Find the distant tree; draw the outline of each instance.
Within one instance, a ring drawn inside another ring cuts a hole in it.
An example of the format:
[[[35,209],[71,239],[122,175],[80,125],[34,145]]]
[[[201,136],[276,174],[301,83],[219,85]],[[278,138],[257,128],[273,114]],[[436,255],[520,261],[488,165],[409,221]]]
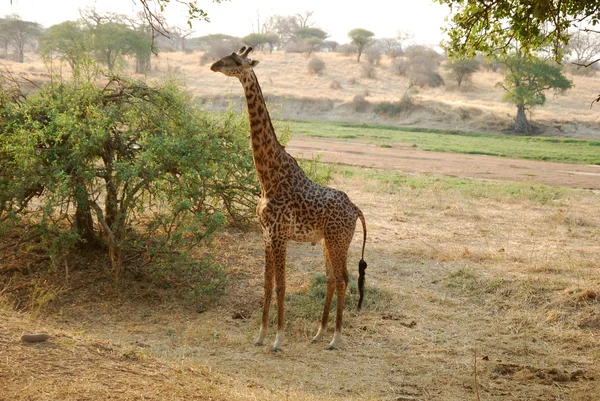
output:
[[[280,39],[278,35],[274,32],[269,32],[265,34],[266,36],[266,42],[269,46],[269,49],[270,53],[279,45],[280,41]]]
[[[367,47],[363,53],[367,60],[369,64],[374,65],[379,65],[382,55],[386,54],[386,46],[379,40],[373,40],[370,46]]]
[[[400,56],[403,52],[402,48],[402,44],[395,38],[382,38],[378,40],[378,41],[384,53],[389,56],[393,58]]]
[[[266,32],[272,32],[278,35],[280,44],[285,45],[294,39],[294,30],[300,27],[297,20],[296,16],[289,16],[273,15],[267,19],[263,25],[263,30]]]
[[[444,43],[445,50],[454,58],[474,57],[478,51],[492,57],[498,54],[504,56],[511,53],[515,45],[519,45],[521,53],[525,56],[535,55],[539,51],[551,48],[552,58],[557,62],[561,62],[570,36],[569,29],[578,29],[582,21],[587,21],[596,26],[600,20],[600,0],[564,0],[558,1],[512,0],[478,1],[450,0],[435,0],[442,4],[447,4],[452,11],[446,31],[449,39]]]
[[[326,32],[318,28],[312,27],[307,27],[303,28],[296,28],[293,32],[293,39],[287,44],[286,50],[292,52],[305,53],[309,58],[312,53],[319,50],[323,44],[324,40],[328,35]]]
[[[8,20],[5,18],[0,18],[0,43],[3,49],[3,54],[2,58],[8,58],[9,53],[8,52],[9,47],[11,42],[9,33],[8,28]]]
[[[247,35],[241,39],[244,44],[247,45],[254,47],[254,48],[262,50],[264,45],[268,44],[268,39],[267,34],[257,33],[252,33],[248,35]]]
[[[444,67],[449,71],[451,76],[455,79],[459,87],[464,81],[468,81],[472,76],[479,68],[480,64],[476,59],[472,59],[460,60],[455,59],[449,61]]]
[[[186,50],[186,39],[190,36],[195,33],[192,29],[181,28],[176,26],[177,27],[169,27],[169,36],[171,40],[175,42],[175,48],[185,52]]]
[[[241,47],[242,43],[239,38],[230,35],[222,34],[212,34],[188,39],[188,46],[198,50],[207,51],[212,45],[219,44],[231,44],[231,48],[237,50]]]
[[[444,82],[438,71],[441,60],[441,55],[431,48],[419,45],[415,45],[407,47],[404,54],[409,63],[408,75],[410,86],[425,87],[437,87],[443,85]],[[403,70],[403,66],[400,64],[395,66],[399,73]]]
[[[356,28],[348,32],[348,36],[351,40],[352,44],[356,45],[357,53],[357,62],[360,62],[361,55],[367,46],[373,41],[374,33],[368,30],[360,28]]]
[[[81,22],[71,21],[66,21],[59,24],[51,26],[39,39],[40,43],[40,54],[44,57],[51,57],[56,54],[60,59],[67,61],[74,71],[85,56],[86,58],[91,47],[92,37],[90,32]]]
[[[107,66],[109,71],[113,71],[118,63],[124,55],[130,55],[141,56],[144,54],[150,54],[151,50],[151,39],[139,32],[133,30],[123,23],[113,22],[102,24],[93,30],[94,39],[93,44],[94,49],[98,56],[98,60]]]
[[[15,14],[6,19],[6,20],[3,24],[2,31],[6,36],[8,43],[12,45],[15,51],[16,61],[22,63],[24,60],[24,47],[28,44],[42,34],[42,26],[39,24],[34,22],[22,20],[19,16]]]
[[[316,38],[324,40],[329,36],[326,32],[319,28],[313,27],[302,27],[296,28],[293,32],[295,37],[302,39],[307,39]]]
[[[323,49],[330,52],[336,52],[339,48],[340,46],[338,42],[329,40],[328,41],[324,41],[322,45]]]
[[[389,38],[383,38],[378,40],[379,45],[381,46],[385,54],[393,58],[403,55],[403,48],[407,40],[411,39],[414,35],[406,31],[398,31],[395,37]]]
[[[569,40],[567,47],[568,51],[573,55],[572,60],[576,64],[581,68],[589,64],[600,55],[600,35],[595,32],[584,31],[580,30],[572,34]]]
[[[527,119],[526,111],[536,106],[544,106],[546,99],[545,92],[552,89],[557,93],[563,93],[572,87],[572,82],[563,75],[560,67],[549,63],[536,57],[526,57],[518,52],[504,57],[504,82],[497,84],[505,90],[504,100],[517,106],[517,114],[512,128],[516,133],[528,134],[533,132],[534,128]]]
[[[303,13],[299,13],[295,15],[298,25],[301,28],[308,28],[313,26],[314,24],[309,22],[309,20],[312,16],[314,13],[314,11],[306,11]]]

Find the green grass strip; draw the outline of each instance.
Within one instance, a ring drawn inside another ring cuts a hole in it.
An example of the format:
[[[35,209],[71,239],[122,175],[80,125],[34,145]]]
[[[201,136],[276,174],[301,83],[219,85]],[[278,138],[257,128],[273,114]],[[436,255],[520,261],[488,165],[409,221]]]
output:
[[[511,158],[558,162],[576,164],[585,164],[600,165],[600,141],[580,139],[490,134],[471,132],[449,131],[409,127],[398,127],[353,123],[306,121],[293,120],[289,122],[293,135],[298,135],[337,139],[355,139],[379,145],[391,145],[399,143],[409,144],[421,150],[454,153],[487,155]]]

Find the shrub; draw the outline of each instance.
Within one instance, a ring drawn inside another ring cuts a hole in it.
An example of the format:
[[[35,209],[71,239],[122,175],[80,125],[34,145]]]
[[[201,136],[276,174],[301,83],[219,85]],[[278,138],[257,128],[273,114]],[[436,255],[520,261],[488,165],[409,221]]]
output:
[[[231,113],[216,116],[197,109],[190,96],[182,92],[174,81],[154,86],[124,78],[113,77],[108,84],[99,86],[94,82],[69,81],[51,84],[26,97],[15,98],[12,91],[1,92],[0,131],[0,220],[24,221],[42,236],[53,261],[59,261],[75,247],[105,249],[116,272],[120,270],[126,253],[138,254],[135,259],[160,263],[170,254],[180,254],[209,241],[213,232],[227,221],[241,223],[254,214],[255,200],[259,191],[247,142],[248,123],[246,118]],[[34,200],[37,208],[28,209]]]
[[[400,48],[395,48],[387,51],[386,55],[392,59],[395,59],[399,57],[402,57],[404,54],[403,50]]]
[[[331,89],[338,90],[342,88],[340,81],[334,80],[330,82],[329,87]]]
[[[311,74],[315,74],[319,75],[322,74],[325,69],[325,62],[321,59],[317,57],[314,57],[309,60],[308,65],[308,69]]]
[[[376,77],[376,69],[370,64],[362,64],[360,68],[360,75],[362,78],[375,79]]]
[[[335,173],[335,164],[326,164],[321,162],[322,154],[318,154],[310,159],[303,159],[299,161],[299,164],[309,178],[314,182],[320,185],[325,186],[329,184],[333,178],[333,174]]]
[[[394,59],[392,62],[391,67],[392,65],[392,71],[396,74],[400,76],[407,76],[410,70],[410,62],[406,59]]]
[[[381,48],[377,46],[373,46],[366,49],[364,53],[365,57],[370,65],[379,65],[383,52]]]
[[[357,49],[355,45],[351,44],[344,44],[339,47],[339,48],[338,52],[348,57],[353,56],[357,53]]]
[[[473,59],[469,60],[449,60],[445,67],[449,72],[451,77],[455,79],[459,87],[460,87],[463,82],[471,81],[470,80],[473,74],[478,70],[480,65],[478,60]]]
[[[237,41],[228,40],[222,41],[214,42],[210,44],[208,50],[201,55],[199,61],[201,66],[218,60],[225,56],[230,54],[233,52],[238,50],[241,46],[241,42]]]
[[[355,95],[353,99],[352,104],[354,106],[354,110],[357,112],[365,112],[368,106],[368,101],[366,100],[364,95]]]
[[[435,71],[420,70],[414,71],[412,69],[409,75],[410,86],[414,86],[422,88],[427,87],[436,87],[444,85],[443,79],[440,74]]]
[[[437,70],[441,60],[441,56],[433,49],[423,46],[410,46],[405,52],[407,58],[410,64],[410,69],[408,75],[410,86],[425,87],[436,87],[444,84],[444,82]]]
[[[412,96],[407,92],[403,96],[400,101],[396,102],[386,102],[388,101],[381,102],[375,106],[374,111],[375,113],[392,117],[399,115],[403,113],[409,113],[413,110],[414,106],[414,100]]]

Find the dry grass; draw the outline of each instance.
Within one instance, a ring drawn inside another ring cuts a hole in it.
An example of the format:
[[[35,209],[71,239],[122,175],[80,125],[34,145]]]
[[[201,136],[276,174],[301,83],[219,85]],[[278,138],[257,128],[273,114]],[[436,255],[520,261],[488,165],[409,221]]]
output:
[[[308,58],[302,55],[279,52],[268,53],[256,52],[253,56],[260,61],[257,71],[265,95],[270,96],[272,101],[282,103],[281,117],[292,118],[312,118],[381,123],[453,129],[478,130],[497,132],[507,127],[512,121],[516,113],[514,106],[502,102],[503,90],[495,85],[503,79],[500,73],[481,71],[475,73],[471,83],[460,88],[448,77],[446,69],[439,69],[447,85],[438,88],[410,89],[408,79],[394,74],[390,59],[384,57],[375,69],[375,78],[363,78],[363,63],[356,63],[354,58],[334,53],[321,53],[317,55],[326,65],[324,72],[318,75],[307,73]],[[589,77],[567,74],[575,86],[566,95],[555,97],[549,92],[546,105],[535,110],[532,116],[533,121],[544,126],[546,134],[577,137],[598,137],[598,112],[589,105],[597,94],[593,88],[600,88],[600,76]],[[180,77],[189,90],[200,99],[216,99],[219,107],[226,106],[231,99],[239,99],[243,96],[240,85],[236,80],[211,72],[208,64],[200,64],[201,53],[160,53],[153,61],[153,69],[147,78],[162,79],[167,76]],[[356,95],[369,94],[369,103],[374,104],[385,101],[394,102],[400,100],[407,91],[411,92],[418,107],[409,115],[391,119],[368,113],[356,114],[351,102]],[[27,63],[23,64],[6,61],[7,67],[37,82],[44,79],[45,67],[35,55],[27,54]]]
[[[598,196],[585,191],[565,190],[555,201],[523,200],[498,195],[472,196],[468,192],[432,187],[398,187],[356,174],[354,178],[337,177],[334,185],[346,191],[365,213],[369,228],[367,285],[386,294],[383,298],[367,298],[363,313],[346,312],[344,348],[336,352],[325,351],[326,343],[310,345],[317,318],[311,318],[315,304],[305,302],[310,279],[323,271],[320,248],[304,244],[291,243],[288,255],[287,341],[281,354],[251,345],[258,329],[262,291],[262,245],[259,232],[222,231],[214,245],[219,259],[227,268],[231,279],[225,296],[200,315],[191,302],[158,285],[128,277],[116,287],[103,264],[74,263],[68,286],[62,273],[49,274],[32,268],[25,274],[0,275],[3,301],[0,358],[0,370],[8,399],[111,399],[143,398],[148,399],[389,399],[450,400],[475,399],[473,355],[477,352],[477,378],[482,400],[593,400],[600,390],[599,343],[596,334],[600,324],[600,262]],[[22,332],[49,331],[53,336],[48,344],[29,346],[18,343]],[[56,295],[36,309],[32,289],[42,280]],[[361,241],[355,240],[351,249],[351,270],[354,275]],[[24,314],[11,310],[17,302]]]
[[[484,400],[595,400],[600,392],[599,342],[600,316],[600,200],[597,194],[566,189],[550,200],[519,198],[486,192],[473,193],[435,185],[399,187],[371,175],[356,174],[352,179],[337,175],[333,186],[345,190],[364,212],[369,229],[367,285],[385,296],[367,298],[363,312],[346,311],[343,350],[326,352],[326,344],[309,344],[317,325],[306,297],[310,280],[323,270],[320,247],[292,243],[288,253],[288,288],[287,339],[282,353],[272,354],[267,347],[252,346],[259,324],[263,279],[263,250],[259,232],[223,231],[214,242],[218,260],[230,272],[226,295],[199,315],[194,303],[160,281],[127,273],[118,284],[113,281],[105,259],[92,257],[73,259],[68,283],[62,271],[47,272],[49,261],[40,259],[32,247],[18,254],[3,246],[13,240],[1,234],[0,246],[0,398],[10,400],[140,399],[289,400],[463,400],[480,398]],[[385,59],[375,81],[359,79],[359,66],[350,59],[331,54],[320,55],[328,65],[323,76],[307,75],[305,57],[274,52],[255,56],[262,61],[260,75],[266,94],[313,97],[328,102],[351,102],[355,95],[369,92],[369,102],[399,99],[407,83],[386,69]],[[478,118],[490,120],[512,110],[498,102],[497,74],[481,73],[474,77],[473,92],[442,88],[420,91],[417,99],[454,125],[455,109],[468,109]],[[199,97],[241,96],[239,84],[198,65],[199,54],[161,54],[155,78],[176,70]],[[548,120],[571,125],[571,115],[581,122],[596,123],[595,113],[580,106],[586,88],[598,87],[596,78],[574,77],[577,89],[565,98],[549,99]],[[21,333],[46,331],[53,335],[47,344],[27,345],[20,343]],[[350,270],[355,275],[360,243],[356,238],[350,250]],[[431,113],[421,115],[425,124],[437,124]],[[334,79],[341,87],[328,89]]]

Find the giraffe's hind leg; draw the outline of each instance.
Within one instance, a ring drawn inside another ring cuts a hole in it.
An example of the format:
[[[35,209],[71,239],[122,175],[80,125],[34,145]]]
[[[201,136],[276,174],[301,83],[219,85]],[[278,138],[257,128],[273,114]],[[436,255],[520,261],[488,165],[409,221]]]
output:
[[[343,318],[343,314],[346,290],[348,286],[349,279],[347,271],[347,248],[345,249],[339,249],[335,256],[331,256],[334,273],[335,289],[337,294],[336,317],[335,329],[334,336],[327,349],[338,349],[341,343],[341,337]]]
[[[323,253],[324,259],[326,267],[326,273],[327,277],[326,282],[326,294],[323,313],[320,325],[317,334],[313,337],[312,342],[314,343],[319,342],[327,329],[329,315],[331,303],[335,289],[335,280],[331,263],[329,256],[328,249],[325,240],[322,241]]]
[[[337,291],[336,320],[335,331],[333,340],[329,344],[329,349],[335,349],[339,347],[341,342],[341,334],[345,294],[349,279],[346,266],[349,241],[332,238],[325,238],[323,241],[323,249],[326,266],[327,278],[327,288],[322,319],[319,329],[312,342],[318,342],[326,331],[333,294]]]
[[[287,243],[283,240],[278,239],[273,241],[273,257],[275,277],[275,290],[277,298],[277,334],[272,349],[274,351],[279,351],[284,340],[284,327],[285,323],[284,314],[284,307],[286,287],[286,249]]]

